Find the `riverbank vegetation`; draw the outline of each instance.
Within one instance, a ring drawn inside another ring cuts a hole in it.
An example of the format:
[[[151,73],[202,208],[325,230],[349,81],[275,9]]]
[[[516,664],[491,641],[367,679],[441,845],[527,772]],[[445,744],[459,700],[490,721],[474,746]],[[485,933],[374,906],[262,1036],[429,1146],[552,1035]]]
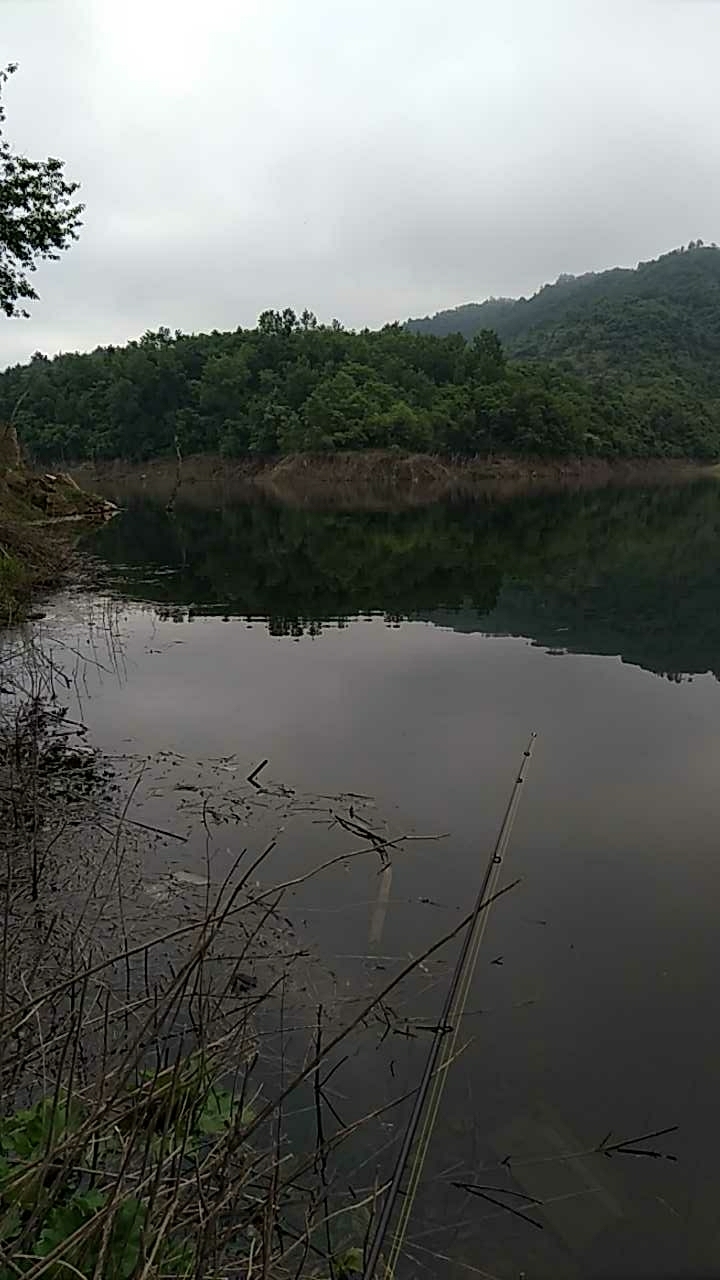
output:
[[[386,1185],[377,1177],[379,1157],[408,1103],[388,1063],[408,1041],[408,1012],[400,1018],[386,1000],[413,999],[413,974],[424,990],[447,941],[457,937],[466,921],[454,919],[445,936],[364,983],[352,1000],[286,916],[290,902],[322,876],[369,882],[418,836],[390,833],[366,797],[305,795],[274,781],[267,760],[236,774],[237,758],[198,763],[164,750],[154,757],[104,759],[57,696],[100,657],[109,675],[118,641],[111,614],[95,621],[96,652],[58,664],[49,633],[17,636],[3,651],[4,701],[0,710],[0,897],[4,934],[0,960],[0,1280],[65,1276],[110,1279],[264,1275],[275,1280],[347,1280],[358,1273]],[[313,829],[313,856],[281,873],[273,865],[276,837],[304,826]],[[341,1093],[343,1073],[369,1061],[376,1080],[370,1109]],[[173,803],[172,830],[154,825],[151,815],[162,793]]]
[[[28,316],[25,304],[38,298],[30,278],[40,261],[58,258],[77,237],[83,205],[73,202],[79,184],[66,181],[63,161],[53,157],[37,161],[17,152],[6,136],[3,92],[18,66],[12,62],[0,70],[0,311],[8,318]],[[0,625],[17,620],[26,608],[33,590],[55,579],[65,556],[65,545],[58,539],[50,539],[37,527],[48,515],[63,516],[89,510],[94,500],[85,500],[69,478],[32,476],[22,464],[13,422],[19,400],[0,415]]]
[[[12,368],[0,376],[0,417],[23,395],[16,422],[23,441],[34,457],[45,460],[125,457],[139,459],[163,453],[219,452],[229,456],[389,448],[418,452],[471,453],[518,449],[525,452],[563,454],[586,450],[588,431],[610,452],[623,452],[622,424],[613,425],[611,410],[604,413],[582,382],[551,370],[509,365],[494,334],[485,332],[469,345],[456,336],[443,339],[407,334],[396,324],[378,332],[349,333],[338,326],[321,326],[306,312],[299,318],[290,310],[262,315],[256,329],[205,335],[172,334],[164,328],[124,347],[99,349],[87,355],[37,356],[29,365]]]
[[[19,620],[28,606],[33,591],[56,578],[65,560],[65,547],[60,539],[51,540],[40,524],[44,514],[32,489],[29,477],[22,465],[14,433],[9,429],[0,434],[0,626]]]
[[[631,269],[618,268],[576,276],[564,274],[528,298],[502,298],[473,303],[407,322],[408,331],[425,336],[461,335],[471,343],[482,329],[493,328],[514,360],[548,362],[567,376],[580,377],[604,403],[608,397],[620,410],[634,442],[642,423],[644,439],[657,447],[669,441],[681,449],[716,452],[720,414],[720,248],[698,240]]]
[[[86,354],[41,355],[0,375],[0,421],[14,411],[20,436],[34,457],[48,463],[63,459],[144,459],[159,455],[216,452],[235,457],[377,449],[448,455],[487,455],[625,457],[716,457],[720,452],[720,250],[694,245],[636,269],[560,280],[528,300],[492,302],[425,321],[356,332],[318,323],[312,312],[266,311],[255,328],[192,335],[161,328],[123,346],[100,347]]]
[[[22,461],[13,428],[5,428],[0,434],[0,626],[21,620],[30,602],[33,592],[56,581],[68,564],[72,550],[71,531],[78,532],[82,521],[97,524],[116,510],[111,502],[79,488],[69,475],[61,474],[37,474],[29,470]]]
[[[173,334],[163,328],[125,346],[100,348],[86,355],[60,355],[51,360],[39,354],[26,366],[17,366],[0,375],[0,419],[22,400],[15,416],[20,436],[33,457],[49,464],[61,459],[142,459],[162,454],[219,452],[229,457],[378,449],[457,455],[504,453],[541,456],[715,456],[720,450],[720,420],[687,405],[681,413],[638,399],[619,383],[595,387],[585,378],[546,363],[511,361],[493,331],[481,331],[469,344],[459,335],[440,337],[410,333],[398,325],[357,333],[318,324],[312,314],[265,312],[255,329],[202,335]]]

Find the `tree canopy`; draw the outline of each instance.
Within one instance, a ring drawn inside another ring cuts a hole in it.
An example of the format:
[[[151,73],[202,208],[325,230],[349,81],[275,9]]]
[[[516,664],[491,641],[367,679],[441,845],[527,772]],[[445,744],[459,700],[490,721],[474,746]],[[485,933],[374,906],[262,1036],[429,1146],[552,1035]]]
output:
[[[79,184],[65,181],[63,162],[58,159],[32,160],[15,152],[5,136],[5,111],[0,97],[0,307],[7,317],[28,316],[23,303],[38,298],[29,278],[41,259],[57,259],[77,235],[83,205],[72,202]],[[0,74],[0,95],[18,65],[10,63]]]
[[[374,448],[461,454],[504,452],[546,455],[663,455],[720,453],[720,427],[709,422],[693,433],[685,423],[647,421],[618,387],[593,388],[587,380],[549,363],[509,361],[496,333],[484,329],[468,344],[462,337],[415,334],[394,323],[378,331],[346,331],[337,322],[322,326],[307,309],[299,316],[289,309],[263,312],[255,329],[189,335],[161,328],[121,347],[101,347],[88,354],[66,354],[50,359],[41,354],[0,374],[0,419],[18,405],[14,420],[26,446],[39,461],[123,458],[139,460],[173,451],[266,455],[303,451],[317,452]]]
[[[528,301],[491,301],[476,310],[491,323],[471,333],[427,332],[428,326],[390,324],[378,331],[347,331],[337,321],[320,325],[311,311],[264,311],[255,328],[189,335],[163,327],[121,347],[101,347],[87,354],[41,355],[0,375],[0,418],[12,412],[25,444],[38,460],[142,459],[172,451],[262,455],[366,449],[394,449],[452,454],[509,453],[564,456],[715,457],[720,453],[720,251],[697,243],[632,271],[620,270],[577,278],[563,277]]]
[[[617,269],[578,276],[563,275],[528,299],[492,299],[406,322],[409,332],[439,336],[457,333],[470,341],[482,328],[493,326],[513,358],[551,363],[561,371],[581,377],[598,394],[622,405],[625,427],[634,435],[638,428],[646,445],[663,450],[668,446],[681,452],[713,452],[720,418],[720,248],[693,239],[688,245],[630,269]]]

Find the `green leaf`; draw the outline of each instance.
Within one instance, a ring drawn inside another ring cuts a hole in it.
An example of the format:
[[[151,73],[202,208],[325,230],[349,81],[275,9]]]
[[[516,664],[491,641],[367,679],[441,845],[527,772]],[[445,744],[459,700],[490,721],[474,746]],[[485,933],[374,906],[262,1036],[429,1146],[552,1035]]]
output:
[[[96,1211],[92,1204],[87,1204],[87,1196],[74,1196],[63,1204],[55,1206],[50,1210],[45,1219],[45,1224],[38,1238],[35,1248],[36,1256],[43,1257],[49,1255],[64,1241],[68,1240]],[[76,1250],[72,1250],[73,1256]]]
[[[135,1199],[128,1199],[120,1207],[115,1215],[110,1241],[109,1258],[105,1274],[106,1280],[130,1280],[134,1272],[140,1253],[141,1237],[147,1214],[145,1206]]]
[[[210,1136],[220,1133],[229,1126],[232,1121],[235,1108],[232,1092],[221,1089],[212,1089],[207,1095],[202,1109],[197,1119],[197,1128],[199,1133],[206,1136]]]
[[[16,1205],[12,1205],[9,1209],[0,1219],[0,1241],[4,1242],[10,1239],[18,1233],[21,1227],[22,1219],[20,1208]]]
[[[362,1249],[355,1247],[351,1247],[346,1250],[336,1258],[338,1280],[344,1280],[358,1272],[362,1272],[364,1259]]]

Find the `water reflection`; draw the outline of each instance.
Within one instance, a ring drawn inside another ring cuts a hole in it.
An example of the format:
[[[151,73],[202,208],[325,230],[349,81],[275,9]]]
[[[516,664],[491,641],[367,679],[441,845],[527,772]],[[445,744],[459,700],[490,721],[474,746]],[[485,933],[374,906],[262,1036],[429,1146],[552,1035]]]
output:
[[[136,495],[124,513],[92,538],[92,551],[116,567],[115,579],[123,594],[155,602],[165,616],[263,617],[274,636],[318,636],[326,623],[380,613],[390,622],[416,617],[457,631],[523,635],[552,650],[621,655],[627,661],[673,678],[685,673],[720,672],[720,487],[712,481],[683,486],[531,495],[392,512],[296,510],[262,502],[197,505],[185,498],[170,515],[160,503]]]

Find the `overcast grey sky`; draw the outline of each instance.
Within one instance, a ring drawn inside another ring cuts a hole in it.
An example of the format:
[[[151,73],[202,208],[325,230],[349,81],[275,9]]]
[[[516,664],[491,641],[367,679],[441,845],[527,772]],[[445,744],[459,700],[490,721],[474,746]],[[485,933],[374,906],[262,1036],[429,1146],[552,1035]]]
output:
[[[40,296],[30,321],[0,319],[0,364],[26,358],[36,349],[51,353],[122,341],[163,324],[188,331],[251,325],[264,307],[311,307],[324,321],[335,316],[350,326],[373,325],[492,295],[528,293],[559,274],[634,263],[694,238],[720,239],[720,2],[709,0],[269,0],[0,0],[3,59],[21,63],[5,94],[8,139],[31,156],[60,155],[88,205],[79,244],[34,276]]]

